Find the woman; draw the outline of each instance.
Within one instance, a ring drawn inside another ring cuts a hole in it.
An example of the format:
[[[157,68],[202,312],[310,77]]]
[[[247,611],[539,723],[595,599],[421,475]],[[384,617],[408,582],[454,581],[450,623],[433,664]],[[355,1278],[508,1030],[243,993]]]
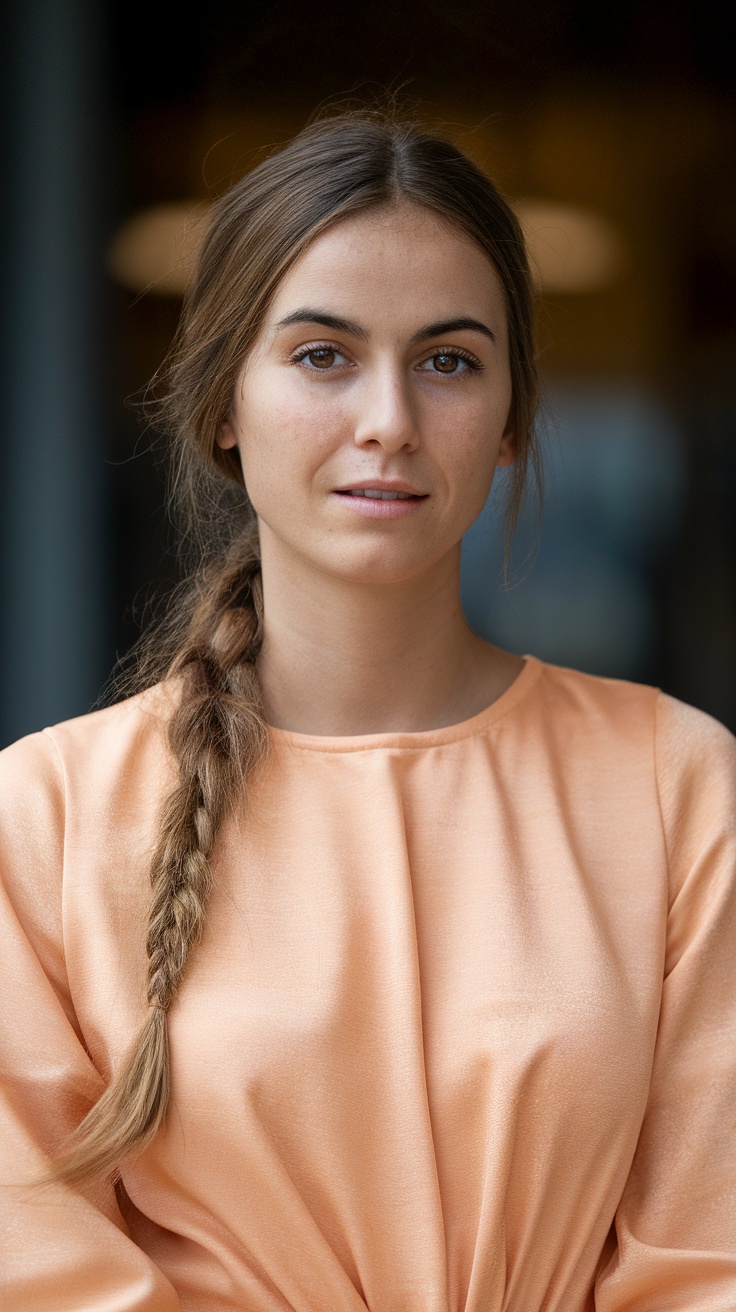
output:
[[[316,124],[238,184],[217,204],[170,367],[165,410],[177,444],[176,489],[200,567],[147,651],[138,696],[17,743],[2,755],[2,798],[5,1147],[6,1305],[13,1308],[293,1312],[613,1312],[736,1308],[734,1121],[734,741],[719,724],[649,688],[597,679],[498,651],[468,630],[459,603],[460,540],[485,503],[496,466],[513,465],[512,524],[533,450],[534,379],[529,275],[517,221],[487,179],[454,147],[407,127],[360,114]]]

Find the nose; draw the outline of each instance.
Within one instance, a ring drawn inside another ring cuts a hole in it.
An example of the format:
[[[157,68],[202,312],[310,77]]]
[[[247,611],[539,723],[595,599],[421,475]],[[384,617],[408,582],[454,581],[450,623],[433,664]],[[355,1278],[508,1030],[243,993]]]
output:
[[[354,439],[357,446],[367,447],[374,443],[390,454],[397,453],[402,450],[413,451],[419,444],[419,436],[416,419],[407,383],[400,369],[389,366],[376,371],[360,391],[359,410],[355,426]]]

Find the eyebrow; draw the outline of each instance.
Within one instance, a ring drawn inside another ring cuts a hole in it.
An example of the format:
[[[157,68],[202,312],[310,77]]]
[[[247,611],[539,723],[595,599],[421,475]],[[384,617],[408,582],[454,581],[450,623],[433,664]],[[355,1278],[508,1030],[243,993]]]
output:
[[[338,332],[344,332],[365,341],[369,338],[368,331],[353,321],[309,307],[303,307],[295,310],[277,322],[276,327],[278,329],[299,324],[315,323]],[[411,338],[412,346],[428,339],[459,331],[475,331],[483,334],[495,343],[496,337],[492,330],[484,323],[471,317],[463,316],[429,324],[419,330]]]
[[[295,310],[277,322],[276,327],[278,329],[297,324],[316,323],[339,332],[343,332],[367,341],[368,333],[361,326],[350,320],[315,309],[304,307]]]
[[[451,319],[438,321],[419,330],[410,340],[413,345],[423,340],[434,337],[440,337],[450,333],[466,330],[475,331],[483,334],[495,343],[496,337],[492,330],[481,321],[468,317],[459,317]]]

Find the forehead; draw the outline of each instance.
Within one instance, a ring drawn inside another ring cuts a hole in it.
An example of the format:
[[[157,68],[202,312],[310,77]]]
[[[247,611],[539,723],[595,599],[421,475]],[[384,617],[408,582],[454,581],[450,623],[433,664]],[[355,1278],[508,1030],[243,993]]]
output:
[[[463,314],[479,318],[491,315],[498,330],[505,319],[504,295],[495,266],[479,245],[455,226],[418,205],[403,203],[395,206],[375,208],[339,221],[315,238],[284,277],[277,290],[268,315],[274,321],[297,306],[308,305],[364,321],[366,317],[379,312],[413,323]]]

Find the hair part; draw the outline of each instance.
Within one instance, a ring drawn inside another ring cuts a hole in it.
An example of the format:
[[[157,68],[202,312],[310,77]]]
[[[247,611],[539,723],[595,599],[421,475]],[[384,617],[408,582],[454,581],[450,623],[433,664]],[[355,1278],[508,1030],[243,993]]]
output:
[[[508,510],[507,544],[515,526],[529,473],[541,481],[533,424],[537,401],[532,286],[521,227],[514,213],[484,173],[458,147],[411,124],[370,110],[319,119],[245,176],[215,203],[171,354],[157,381],[156,421],[169,434],[173,459],[171,493],[190,576],[173,597],[164,620],[138,645],[136,675],[125,683],[126,693],[174,678],[180,695],[167,727],[169,746],[179,768],[178,783],[164,802],[151,866],[152,898],[147,938],[147,1017],[120,1069],[56,1160],[51,1178],[78,1181],[98,1173],[113,1172],[147,1145],[163,1121],[170,1094],[167,1013],[175,998],[192,948],[201,937],[211,884],[210,861],[223,823],[265,751],[267,740],[256,667],[262,640],[262,603],[257,529],[236,451],[219,448],[216,438],[230,411],[238,378],[278,285],[311,241],[333,224],[369,209],[408,201],[431,211],[472,239],[492,261],[502,286],[507,310],[512,397],[510,421],[517,445]]]

